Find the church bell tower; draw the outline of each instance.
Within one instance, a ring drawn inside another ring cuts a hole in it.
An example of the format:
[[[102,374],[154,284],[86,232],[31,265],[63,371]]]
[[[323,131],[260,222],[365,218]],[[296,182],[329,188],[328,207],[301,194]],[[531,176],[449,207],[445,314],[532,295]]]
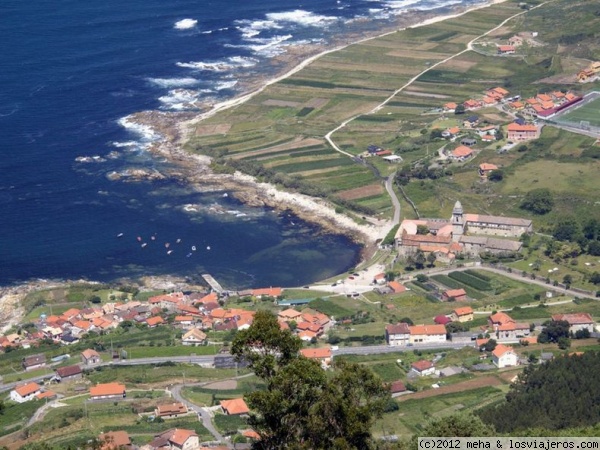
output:
[[[459,241],[464,232],[464,224],[463,209],[460,201],[456,201],[455,205],[453,209],[451,220],[452,228],[452,239],[455,243]]]

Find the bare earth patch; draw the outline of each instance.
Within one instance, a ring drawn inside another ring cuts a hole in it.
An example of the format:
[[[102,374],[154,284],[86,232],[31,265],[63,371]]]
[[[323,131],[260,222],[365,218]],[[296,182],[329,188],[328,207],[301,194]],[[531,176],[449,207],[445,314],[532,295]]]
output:
[[[410,395],[402,396],[397,398],[398,401],[403,401],[411,399],[418,399],[427,398],[440,395],[459,392],[476,389],[488,386],[495,386],[503,384],[497,377],[491,376],[485,376],[447,386],[443,386],[437,389],[431,389],[415,393]]]
[[[304,104],[304,107],[319,109],[326,105],[329,101],[329,99],[321,98],[313,98]]]
[[[230,124],[205,124],[201,125],[197,125],[195,129],[195,135],[200,136],[212,135],[219,134],[223,134],[227,133],[230,129],[232,125]]]
[[[238,384],[237,380],[224,380],[226,381],[221,381],[208,384],[203,387],[209,389],[222,390],[231,390],[236,389]]]
[[[452,69],[455,71],[466,72],[474,66],[478,64],[478,63],[474,61],[470,61],[462,60],[456,58],[451,60],[450,60],[445,63],[441,66],[444,69]]]
[[[381,184],[375,184],[357,188],[344,191],[337,194],[338,197],[345,200],[351,200],[383,194],[384,190]]]

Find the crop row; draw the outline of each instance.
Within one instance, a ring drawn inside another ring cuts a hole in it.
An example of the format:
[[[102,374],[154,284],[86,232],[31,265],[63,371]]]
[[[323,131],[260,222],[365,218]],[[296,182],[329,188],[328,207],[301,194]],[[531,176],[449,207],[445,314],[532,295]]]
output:
[[[454,272],[450,272],[448,276],[453,279],[476,289],[482,291],[487,291],[492,289],[490,283],[483,280],[472,275],[467,274],[463,272],[456,271]]]

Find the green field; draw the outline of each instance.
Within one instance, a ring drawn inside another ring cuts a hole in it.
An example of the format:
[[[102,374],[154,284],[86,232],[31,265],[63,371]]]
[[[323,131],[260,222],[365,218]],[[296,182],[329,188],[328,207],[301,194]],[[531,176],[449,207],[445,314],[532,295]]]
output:
[[[590,126],[600,127],[600,96],[599,96],[584,105],[580,106],[576,106],[571,110],[567,110],[567,112],[559,117],[556,121],[574,123],[578,125],[583,121],[589,122]]]

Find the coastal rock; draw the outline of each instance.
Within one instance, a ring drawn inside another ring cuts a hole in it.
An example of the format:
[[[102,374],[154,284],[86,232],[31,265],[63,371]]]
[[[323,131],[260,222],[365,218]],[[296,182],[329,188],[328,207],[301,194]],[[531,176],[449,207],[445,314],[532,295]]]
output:
[[[165,175],[156,170],[144,169],[127,169],[118,173],[114,171],[107,174],[106,176],[109,180],[114,181],[139,182],[140,181],[152,181],[163,180],[167,178]]]

